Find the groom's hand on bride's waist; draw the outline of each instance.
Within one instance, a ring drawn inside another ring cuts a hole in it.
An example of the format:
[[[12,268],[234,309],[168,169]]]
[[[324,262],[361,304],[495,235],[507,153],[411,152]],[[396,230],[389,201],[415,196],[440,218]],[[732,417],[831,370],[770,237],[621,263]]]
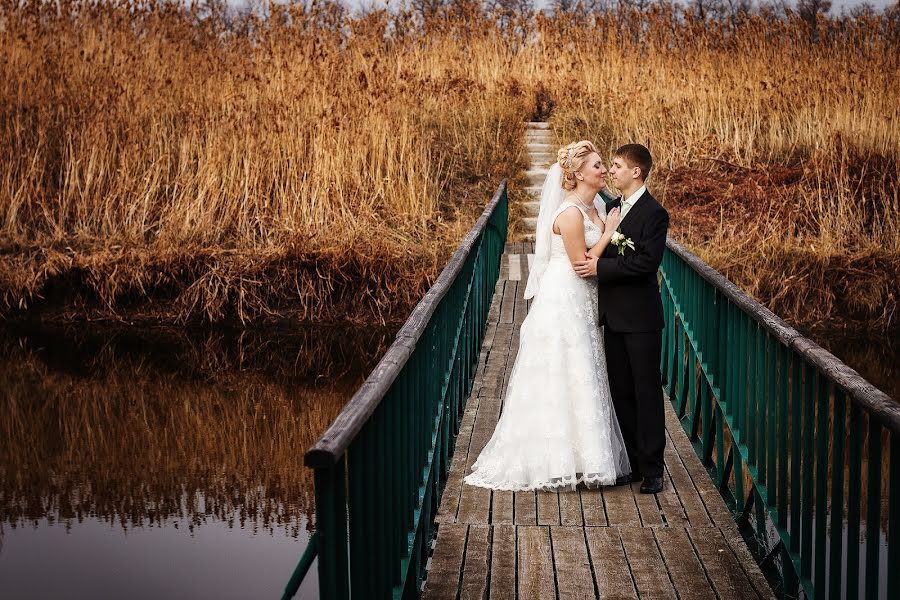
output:
[[[584,278],[596,276],[597,272],[597,258],[593,257],[589,254],[585,253],[585,260],[574,262],[574,271],[581,277]]]

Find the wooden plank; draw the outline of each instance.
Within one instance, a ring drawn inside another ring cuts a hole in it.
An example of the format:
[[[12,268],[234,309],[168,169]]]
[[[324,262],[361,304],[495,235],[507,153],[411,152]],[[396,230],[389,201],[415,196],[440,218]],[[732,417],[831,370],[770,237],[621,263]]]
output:
[[[498,279],[492,298],[487,317],[487,322],[490,324],[499,322],[499,318],[502,301],[502,291],[506,283],[502,279]]]
[[[536,503],[535,492],[524,491],[524,492],[514,492],[515,512],[515,521],[516,525],[536,525]]]
[[[486,526],[472,525],[469,529],[466,547],[461,589],[461,598],[465,600],[480,600],[486,596],[489,569],[490,547],[490,528]]]
[[[660,508],[655,494],[640,494],[640,483],[631,483],[632,492],[638,511],[642,526],[645,527],[664,526],[665,522],[662,516]]]
[[[476,369],[471,396],[476,396],[478,387],[480,387],[480,378],[487,366],[489,356],[490,356],[497,330],[497,319],[499,315],[500,302],[499,297],[495,295],[494,300],[497,312],[493,320],[489,314],[479,356],[479,361]],[[494,303],[491,309],[493,311]]]
[[[487,359],[487,363],[478,393],[479,396],[501,397],[504,390],[504,384],[510,351],[510,343],[513,337],[513,324],[498,324],[494,338],[492,349]]]
[[[516,600],[516,564],[517,560],[516,543],[516,527],[509,525],[498,525],[493,528],[490,576],[490,592],[489,597],[493,600]]]
[[[514,495],[512,491],[494,490],[492,494],[491,524],[514,524],[513,513]]]
[[[597,489],[583,489],[579,490],[581,500],[584,523],[587,526],[608,526],[608,521],[606,515],[602,494],[599,488]]]
[[[620,538],[619,529],[614,527],[590,527],[585,530],[597,587],[601,598],[613,598],[618,599],[637,598],[637,594],[629,567]]]
[[[667,573],[666,568],[655,542],[652,529],[646,528],[620,528],[620,534],[625,552],[640,597],[661,598],[676,598],[675,592]]]
[[[490,489],[468,485],[464,485],[460,498],[459,510],[457,517],[457,523],[464,524],[488,524],[489,518],[491,495]]]
[[[691,600],[715,600],[716,596],[711,584],[684,528],[661,528],[654,531],[658,546],[675,588],[681,598],[691,598]]]
[[[518,281],[522,280],[522,254],[510,254],[507,255],[509,275],[508,279],[511,281]]]
[[[706,571],[707,575],[720,598],[730,598],[753,599],[759,598],[753,586],[742,569],[726,540],[714,528],[690,529],[686,530]]]
[[[685,432],[680,426],[673,410],[669,410],[667,416],[668,428],[671,441],[675,446],[683,465],[691,477],[695,487],[713,523],[718,526],[731,526],[734,522],[733,517],[722,499],[718,490],[712,481],[690,442]]]
[[[556,598],[549,531],[547,527],[535,526],[522,526],[517,528],[518,550],[518,589],[519,597],[538,600],[550,600]]]
[[[664,473],[664,484],[662,492],[656,494],[660,509],[668,527],[685,527],[690,525],[684,510],[673,485],[667,469]]]
[[[463,478],[468,472],[469,464],[468,460],[469,447],[479,400],[477,397],[469,400],[466,406],[458,435],[449,473],[442,496],[440,506],[435,521],[439,523],[455,522],[457,515],[463,483]]]
[[[483,397],[479,399],[478,411],[476,416],[470,445],[466,461],[466,473],[471,472],[471,467],[489,440],[495,428],[499,413],[499,399]],[[484,488],[467,485],[463,485],[460,498],[457,519],[458,523],[488,524],[490,512],[491,490]]]
[[[531,263],[528,259],[529,254],[524,253],[521,255],[522,281],[527,283],[528,278],[530,274],[531,268]],[[519,289],[523,296],[524,294],[525,284],[523,284]],[[530,255],[533,256],[533,253]]]
[[[467,466],[471,467],[493,434],[499,419],[500,401],[498,397],[491,397],[483,396],[478,399],[478,408],[475,419],[470,446],[467,458]]]
[[[481,379],[478,391],[478,396],[500,397],[502,393],[504,384],[506,366],[505,362],[501,364],[491,364],[489,363]],[[504,360],[507,357],[503,356]]]
[[[584,535],[584,530],[580,527],[551,527],[550,530],[559,598],[563,599],[586,600],[595,598],[593,578]]]
[[[528,306],[524,297],[525,282],[521,281],[517,285],[514,301],[515,303],[514,308],[515,312],[514,317],[514,322],[517,326],[516,333],[518,336],[519,329],[527,314],[527,310]],[[516,347],[518,347],[518,338],[516,341]]]
[[[438,530],[437,540],[426,582],[423,598],[427,600],[431,599],[439,600],[456,597],[459,586],[460,576],[465,548],[467,532],[467,525],[446,523],[441,525]]]
[[[581,500],[579,490],[563,489],[558,492],[560,519],[561,526],[583,526]]]
[[[541,491],[536,492],[537,508],[537,521],[538,525],[559,525],[560,523],[558,495],[556,491]]]
[[[610,526],[635,527],[640,527],[641,523],[637,507],[635,503],[634,494],[630,486],[626,485],[620,486],[608,487],[602,488],[602,493],[606,510],[606,515]]]
[[[665,447],[665,460],[672,484],[676,492],[692,527],[713,526],[704,503],[695,487],[692,479],[685,468],[673,443],[670,436]]]
[[[512,324],[513,322],[514,311],[517,282],[513,281],[506,281],[504,285],[503,295],[501,303],[501,307],[499,319],[499,323],[504,324]],[[506,263],[506,261],[501,262]]]
[[[726,540],[736,557],[739,563],[759,596],[768,599],[774,599],[774,594],[769,584],[735,525],[730,530],[720,529],[719,532]]]

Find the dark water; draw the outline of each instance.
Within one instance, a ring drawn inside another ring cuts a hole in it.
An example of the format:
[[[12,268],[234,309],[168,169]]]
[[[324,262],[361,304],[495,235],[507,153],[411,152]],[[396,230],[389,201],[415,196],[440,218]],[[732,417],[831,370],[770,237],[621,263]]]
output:
[[[811,339],[833,354],[843,362],[855,370],[865,379],[880,389],[893,399],[900,402],[900,336],[878,336],[862,337],[824,332],[805,334]]]
[[[302,464],[303,453],[322,433],[376,361],[391,336],[388,331],[344,331],[320,328],[296,331],[204,332],[86,328],[0,328],[0,597],[5,599],[60,598],[278,598],[309,539],[314,507],[312,475]],[[300,598],[317,596],[314,571],[301,590]]]

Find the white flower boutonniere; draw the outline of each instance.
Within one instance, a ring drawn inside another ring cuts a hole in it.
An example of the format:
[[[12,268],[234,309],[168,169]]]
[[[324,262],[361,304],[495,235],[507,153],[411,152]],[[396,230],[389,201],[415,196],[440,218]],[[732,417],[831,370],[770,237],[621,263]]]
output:
[[[626,247],[632,250],[636,250],[633,242],[630,238],[626,238],[620,231],[615,231],[611,238],[611,243],[618,248],[618,254],[623,255]]]

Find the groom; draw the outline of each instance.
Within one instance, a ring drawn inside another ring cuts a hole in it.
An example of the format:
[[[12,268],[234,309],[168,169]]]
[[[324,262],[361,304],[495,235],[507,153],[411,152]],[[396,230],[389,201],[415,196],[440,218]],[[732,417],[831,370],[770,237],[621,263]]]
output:
[[[610,171],[611,181],[622,193],[622,197],[611,202],[606,209],[621,208],[620,232],[624,237],[619,246],[611,242],[599,259],[590,258],[575,263],[576,271],[581,277],[597,277],[600,325],[605,327],[605,348],[611,394],[633,473],[625,482],[642,480],[641,493],[659,493],[662,489],[665,438],[664,413],[660,368],[663,317],[657,274],[665,248],[669,217],[668,213],[647,190],[645,180],[652,167],[652,158],[648,149],[641,144],[626,144],[617,150]]]

